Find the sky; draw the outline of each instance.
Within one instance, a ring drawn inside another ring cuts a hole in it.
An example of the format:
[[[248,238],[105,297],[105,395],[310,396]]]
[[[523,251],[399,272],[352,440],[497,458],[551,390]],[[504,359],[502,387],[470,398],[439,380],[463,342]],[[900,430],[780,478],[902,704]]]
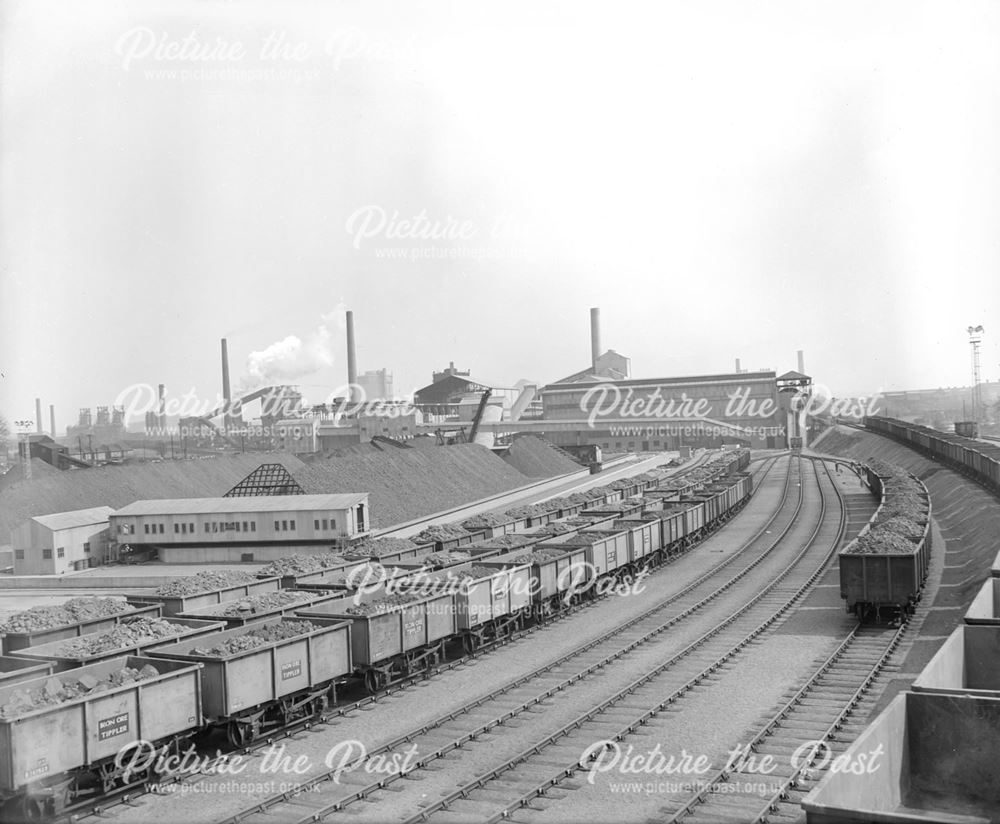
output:
[[[60,431],[84,407],[112,404],[132,385],[165,383],[169,394],[215,401],[221,390],[219,340],[228,338],[234,385],[292,382],[318,403],[346,381],[343,311],[355,312],[359,369],[388,368],[401,395],[420,387],[450,362],[490,382],[552,381],[589,365],[589,307],[601,307],[603,344],[631,358],[633,377],[697,375],[746,368],[794,369],[799,348],[813,378],[839,396],[970,383],[969,325],[984,325],[983,377],[1000,379],[1000,4],[971,2],[521,2],[306,2],[3,0],[0,11],[0,415],[33,419],[35,396],[56,407]]]

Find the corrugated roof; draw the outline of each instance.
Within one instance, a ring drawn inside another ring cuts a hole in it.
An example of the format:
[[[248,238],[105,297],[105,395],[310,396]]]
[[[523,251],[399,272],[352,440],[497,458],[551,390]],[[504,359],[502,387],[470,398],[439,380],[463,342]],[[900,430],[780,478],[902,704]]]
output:
[[[222,498],[160,499],[137,501],[118,510],[114,514],[120,516],[216,513],[255,512],[282,512],[312,510],[342,510],[367,500],[367,493],[343,493],[335,494],[261,496]]]
[[[103,523],[108,521],[110,515],[114,513],[113,507],[104,506],[32,517],[32,520],[52,530],[60,530]]]

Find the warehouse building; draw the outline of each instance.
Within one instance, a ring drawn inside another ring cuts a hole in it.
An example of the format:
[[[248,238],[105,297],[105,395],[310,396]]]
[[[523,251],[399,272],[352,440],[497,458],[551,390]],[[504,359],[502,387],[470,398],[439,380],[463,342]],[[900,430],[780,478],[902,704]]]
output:
[[[298,552],[309,552],[340,545],[371,533],[368,493],[293,495],[149,500],[137,501],[113,513],[110,519],[110,534],[119,550],[127,546],[132,549],[155,548],[161,560],[168,563],[203,562],[253,562],[270,561]]]
[[[11,532],[15,575],[59,574],[99,564],[108,556],[109,520],[114,511],[110,506],[92,508],[32,517]]]

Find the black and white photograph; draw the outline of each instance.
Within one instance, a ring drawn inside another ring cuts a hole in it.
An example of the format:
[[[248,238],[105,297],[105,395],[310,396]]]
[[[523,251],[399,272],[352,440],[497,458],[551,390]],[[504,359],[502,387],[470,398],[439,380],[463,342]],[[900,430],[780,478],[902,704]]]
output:
[[[463,0],[0,0],[0,824],[1000,824],[1000,4],[995,0]]]

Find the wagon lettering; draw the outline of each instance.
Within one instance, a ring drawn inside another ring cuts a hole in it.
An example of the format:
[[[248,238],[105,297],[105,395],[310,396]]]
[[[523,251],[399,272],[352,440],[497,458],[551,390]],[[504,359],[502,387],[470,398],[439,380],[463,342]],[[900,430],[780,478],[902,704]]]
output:
[[[25,771],[24,776],[25,779],[30,779],[48,773],[50,768],[46,758],[40,758],[34,767]]]
[[[281,676],[282,680],[286,680],[300,676],[302,672],[302,667],[301,660],[298,660],[286,663],[281,665]]]
[[[113,717],[99,720],[98,723],[98,739],[102,741],[128,732],[129,728],[129,713],[123,713]]]

